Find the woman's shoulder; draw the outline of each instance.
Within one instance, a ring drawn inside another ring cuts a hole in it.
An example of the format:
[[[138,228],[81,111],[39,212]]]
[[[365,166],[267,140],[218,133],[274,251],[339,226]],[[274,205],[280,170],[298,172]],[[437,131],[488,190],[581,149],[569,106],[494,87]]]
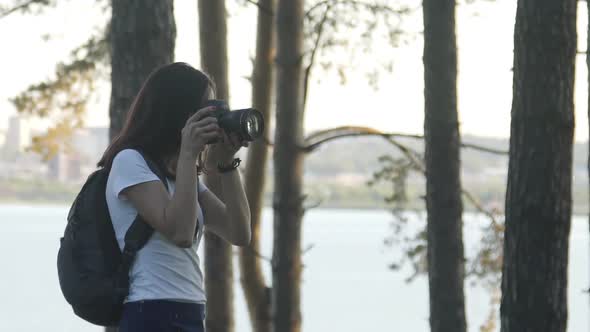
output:
[[[122,165],[137,165],[142,166],[146,163],[141,154],[138,150],[134,149],[123,149],[117,153],[113,159],[113,167],[119,167]]]
[[[115,156],[112,163],[111,172],[119,172],[136,171],[139,169],[148,169],[147,163],[138,150],[129,148],[128,149],[124,149],[118,152]]]
[[[109,174],[107,188],[110,184],[116,197],[124,189],[129,186],[149,181],[158,180],[158,178],[150,169],[140,153],[134,149],[124,149],[117,153],[113,161]]]
[[[113,163],[123,160],[132,160],[143,159],[140,154],[138,150],[129,148],[120,151],[116,154],[113,160]]]

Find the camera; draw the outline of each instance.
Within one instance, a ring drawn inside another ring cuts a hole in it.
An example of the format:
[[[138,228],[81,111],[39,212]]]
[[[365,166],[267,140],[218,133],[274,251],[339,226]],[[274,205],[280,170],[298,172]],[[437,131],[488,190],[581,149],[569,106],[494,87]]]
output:
[[[219,127],[223,129],[228,134],[235,134],[243,141],[253,141],[263,136],[264,128],[264,120],[261,112],[253,108],[240,109],[236,110],[230,110],[228,103],[223,100],[213,100],[215,99],[206,101],[205,106],[213,106],[215,109],[212,116],[217,118]]]

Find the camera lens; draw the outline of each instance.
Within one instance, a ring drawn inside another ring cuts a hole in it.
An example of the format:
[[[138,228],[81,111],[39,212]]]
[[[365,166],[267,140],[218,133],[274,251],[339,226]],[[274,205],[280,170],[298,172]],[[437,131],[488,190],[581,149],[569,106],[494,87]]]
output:
[[[250,135],[254,132],[256,132],[256,121],[251,118],[248,118],[246,121],[246,130],[248,134],[249,135]]]
[[[262,136],[264,126],[262,117],[261,113],[254,109],[246,109],[242,110],[243,114],[242,117],[244,133],[248,140],[254,140]]]
[[[246,131],[249,137],[255,138],[261,136],[262,134],[260,122],[260,118],[256,116],[256,113],[252,112],[251,111],[246,120]]]
[[[228,133],[234,133],[240,137],[240,139],[248,141],[253,141],[263,136],[264,128],[264,119],[261,112],[253,108],[249,108],[230,111],[228,104],[222,100],[209,100],[204,104],[207,106],[215,106],[217,109],[214,116],[218,119],[219,126]]]

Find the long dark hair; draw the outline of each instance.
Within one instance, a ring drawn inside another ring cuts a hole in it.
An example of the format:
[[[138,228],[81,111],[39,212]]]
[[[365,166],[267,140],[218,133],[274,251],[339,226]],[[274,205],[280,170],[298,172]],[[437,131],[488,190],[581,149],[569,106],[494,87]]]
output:
[[[177,62],[159,67],[150,74],[137,95],[128,113],[123,129],[113,140],[98,163],[99,167],[110,168],[114,159],[118,152],[130,148],[140,150],[158,165],[168,176],[172,176],[165,166],[166,159],[179,152],[181,141],[181,131],[189,117],[203,105],[215,89],[212,80],[204,73],[183,62]]]

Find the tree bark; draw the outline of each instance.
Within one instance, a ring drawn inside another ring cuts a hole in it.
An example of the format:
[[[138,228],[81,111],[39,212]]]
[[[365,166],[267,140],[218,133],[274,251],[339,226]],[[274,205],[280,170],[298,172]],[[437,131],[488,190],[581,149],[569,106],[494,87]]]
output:
[[[304,158],[302,149],[303,143],[302,135],[303,119],[303,75],[302,68],[303,42],[303,0],[279,0],[276,15],[277,37],[277,88],[275,144],[274,153],[274,175],[275,183],[273,203],[274,217],[274,234],[272,263],[273,277],[272,302],[273,316],[273,332],[299,332],[301,325],[300,298],[301,265],[301,232],[303,213],[302,179]]]
[[[173,0],[168,0],[149,2],[138,0],[112,0],[112,17],[110,31],[111,76],[112,88],[110,104],[110,129],[109,134],[111,139],[120,132],[124,123],[128,109],[144,81],[155,68],[173,61],[176,34],[176,30],[173,12]]]
[[[430,324],[432,332],[466,331],[466,323],[464,301],[464,254],[462,230],[462,209],[460,171],[460,138],[457,109],[457,57],[455,29],[455,0],[423,0],[424,38],[425,120],[424,124],[425,138],[426,191],[427,221],[427,249],[430,307]]]
[[[514,40],[514,70],[510,149],[506,205],[506,221],[502,283],[501,318],[501,332],[565,332],[567,323],[567,277],[571,206],[572,151],[574,126],[573,95],[576,46],[576,20],[577,0],[550,1],[518,0]]]
[[[207,297],[207,313],[206,322],[207,330],[213,332],[230,332],[234,330],[234,320],[233,303],[234,299],[233,288],[232,248],[229,243],[212,233],[208,232],[205,235],[205,282]],[[229,100],[226,11],[224,0],[198,0],[201,67],[208,73],[215,83],[216,87],[216,99]],[[208,180],[205,173],[205,181],[212,192],[219,196],[221,195],[221,188],[213,182]]]
[[[111,79],[112,89],[109,109],[110,119],[109,135],[111,140],[120,132],[124,123],[129,109],[141,86],[152,71],[158,67],[173,61],[176,35],[176,29],[173,11],[173,0],[167,0],[151,2],[140,0],[111,0],[112,16],[109,35],[111,66]],[[106,328],[106,331],[114,332],[117,328]]]
[[[251,212],[252,239],[249,246],[240,249],[240,269],[241,280],[252,326],[253,332],[271,332],[272,323],[270,289],[266,286],[261,264],[262,260],[257,256],[260,251],[260,228],[265,182],[265,174],[268,155],[268,147],[265,141],[259,140],[252,143],[249,147],[246,161],[245,182],[245,189]],[[274,29],[272,12],[274,12],[275,0],[259,0],[258,14],[256,54],[252,78],[252,95],[253,107],[261,112],[266,122],[264,137],[268,137],[271,117],[271,101],[273,78],[273,65]]]

